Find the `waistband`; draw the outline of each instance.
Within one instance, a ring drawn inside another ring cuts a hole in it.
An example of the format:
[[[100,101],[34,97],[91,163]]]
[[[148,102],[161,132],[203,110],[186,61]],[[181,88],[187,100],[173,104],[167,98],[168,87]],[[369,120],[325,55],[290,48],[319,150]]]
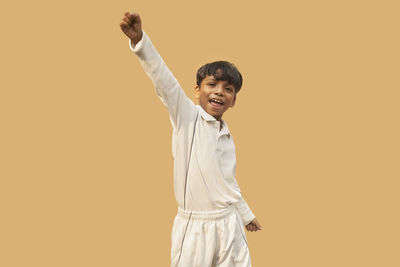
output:
[[[234,210],[233,211],[234,207],[233,208],[230,204],[227,208],[219,210],[209,211],[186,211],[178,207],[178,215],[186,219],[190,217],[191,220],[218,220],[226,217],[230,215]]]

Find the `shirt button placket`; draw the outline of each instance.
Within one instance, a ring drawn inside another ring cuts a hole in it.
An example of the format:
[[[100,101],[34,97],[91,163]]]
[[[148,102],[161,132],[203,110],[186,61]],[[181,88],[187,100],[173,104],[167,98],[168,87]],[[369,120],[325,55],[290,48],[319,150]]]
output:
[[[217,139],[217,143],[219,142],[220,134],[220,125],[218,121],[215,121],[214,126],[217,131],[217,135],[216,133]]]

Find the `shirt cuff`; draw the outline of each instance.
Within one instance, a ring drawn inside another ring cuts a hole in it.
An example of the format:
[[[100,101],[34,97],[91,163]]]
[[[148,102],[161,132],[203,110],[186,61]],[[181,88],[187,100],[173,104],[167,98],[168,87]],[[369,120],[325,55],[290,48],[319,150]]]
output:
[[[236,203],[236,207],[241,217],[242,221],[245,226],[251,222],[253,219],[254,221],[255,216],[250,209],[248,205],[244,199],[243,198],[238,202]]]
[[[142,30],[142,37],[140,41],[139,41],[135,46],[132,42],[130,38],[128,38],[129,42],[130,49],[134,52],[137,53],[141,49],[143,45],[144,39],[148,37],[147,36],[145,37],[146,33]]]

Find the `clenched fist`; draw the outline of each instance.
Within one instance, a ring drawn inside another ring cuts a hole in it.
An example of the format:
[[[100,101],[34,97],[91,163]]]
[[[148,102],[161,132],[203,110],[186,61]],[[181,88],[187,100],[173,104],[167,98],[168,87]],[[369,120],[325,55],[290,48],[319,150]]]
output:
[[[135,13],[126,12],[122,21],[120,24],[121,29],[131,40],[134,44],[135,46],[141,39],[143,34],[142,31],[141,20],[139,14]]]
[[[257,219],[255,218],[254,220],[247,225],[246,224],[246,228],[247,230],[252,232],[255,231],[261,230],[261,226]]]

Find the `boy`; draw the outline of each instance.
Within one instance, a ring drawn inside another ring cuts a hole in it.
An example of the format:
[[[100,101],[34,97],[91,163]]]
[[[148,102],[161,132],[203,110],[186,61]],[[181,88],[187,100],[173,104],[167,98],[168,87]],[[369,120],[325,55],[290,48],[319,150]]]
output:
[[[178,213],[175,218],[172,230],[171,266],[191,267],[195,266],[208,267],[213,266],[238,267],[251,266],[250,257],[245,234],[243,230],[243,224],[249,232],[261,230],[261,226],[243,198],[235,178],[236,163],[235,146],[226,123],[222,118],[225,111],[234,106],[236,99],[236,95],[242,85],[242,76],[233,64],[225,61],[219,61],[207,64],[199,69],[197,75],[197,84],[195,88],[195,95],[201,105],[195,105],[186,95],[154,47],[149,37],[142,29],[141,20],[138,14],[126,12],[120,26],[122,30],[129,38],[130,49],[137,55],[146,74],[151,78],[157,94],[168,110],[173,131],[174,185],[175,196],[178,203]]]

